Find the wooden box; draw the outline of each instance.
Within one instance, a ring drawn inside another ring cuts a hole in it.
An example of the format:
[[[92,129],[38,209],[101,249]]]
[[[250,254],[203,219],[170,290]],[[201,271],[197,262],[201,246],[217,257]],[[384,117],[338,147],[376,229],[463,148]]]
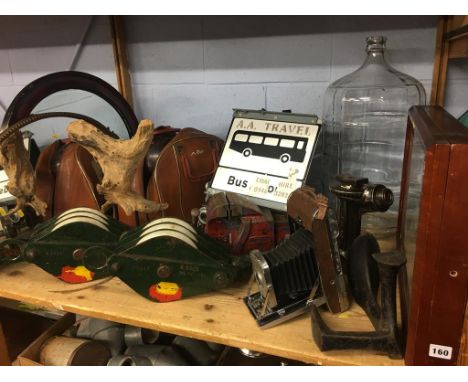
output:
[[[405,363],[409,365],[456,365],[459,357],[468,291],[468,130],[442,108],[438,106],[414,106],[409,112],[401,191],[398,237],[398,247],[405,252],[408,261],[406,275],[401,275],[400,284],[403,319],[407,332]]]
[[[54,336],[63,334],[63,332],[73,326],[76,320],[75,314],[67,313],[60,319],[54,323],[51,327],[46,330],[38,337],[34,341],[30,343],[28,347],[21,352],[17,357],[13,363],[14,366],[43,366],[39,361],[39,354],[43,344],[50,338]]]
[[[0,366],[5,365],[11,365],[11,362],[34,340],[41,334],[53,325],[54,320],[35,314],[23,310],[13,309],[3,305],[5,300],[2,299],[0,309]]]

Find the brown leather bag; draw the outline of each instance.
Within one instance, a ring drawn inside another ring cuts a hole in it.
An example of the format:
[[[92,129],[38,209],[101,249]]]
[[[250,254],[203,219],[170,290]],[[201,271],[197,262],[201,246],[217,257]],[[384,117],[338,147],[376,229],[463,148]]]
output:
[[[99,183],[99,176],[96,165],[93,158],[86,150],[75,143],[58,140],[45,148],[40,154],[35,168],[36,184],[36,192],[38,197],[47,203],[47,207],[45,219],[48,219],[61,213],[71,208],[80,207],[87,207],[99,210],[104,201],[102,197],[97,193],[96,184]]]
[[[223,143],[221,139],[217,137],[192,128],[184,128],[162,149],[157,159],[154,170],[148,184],[146,198],[160,203],[165,202],[169,204],[168,210],[148,215],[151,220],[166,216],[176,217],[191,223],[191,209],[200,207],[204,201],[205,184],[212,179],[218,164]]]
[[[115,215],[113,216],[121,222],[133,228],[138,227],[136,226],[147,224],[147,214],[135,211],[128,216],[120,205],[116,205],[114,211]],[[132,189],[141,196],[145,197],[144,167],[144,162],[142,162],[136,170],[133,180],[132,185]]]
[[[159,126],[154,129],[152,142],[143,162],[140,165],[135,173],[132,185],[133,190],[143,197],[145,197],[146,190],[146,186],[154,169],[156,160],[164,147],[180,130],[169,126]],[[126,215],[125,211],[118,205],[116,207],[116,217],[118,220],[131,227],[135,227],[146,224],[148,221],[148,217],[145,213],[135,212],[130,215]]]
[[[97,193],[96,186],[100,178],[99,166],[85,149],[79,147],[75,144],[57,141],[46,147],[36,165],[36,180],[37,196],[48,204],[45,219],[51,218],[70,208],[79,207],[87,207],[99,209],[105,200]],[[18,129],[23,127],[37,120],[60,116],[76,119],[83,119],[95,126],[104,133],[116,137],[108,128],[98,121],[85,115],[68,112],[51,112],[36,114],[31,114],[37,105],[44,99],[58,92],[70,89],[74,89],[93,94],[102,99],[118,113],[130,137],[134,135],[137,129],[138,121],[131,106],[114,87],[101,79],[87,73],[72,71],[65,71],[48,74],[35,80],[22,89],[9,106],[5,114],[0,130],[5,130],[22,121],[22,125],[16,125]],[[117,213],[122,221],[134,226],[145,223],[144,219],[139,219],[139,214],[135,213],[128,216],[117,208]],[[143,178],[143,166],[135,173],[134,190],[144,196],[146,189]],[[26,212],[30,219],[35,220],[35,214]]]
[[[104,202],[104,198],[97,191],[96,186],[100,181],[101,176],[98,164],[88,152],[77,144],[64,140],[57,140],[45,148],[39,156],[36,167],[36,181],[37,195],[47,203],[46,220],[69,209],[77,207],[87,207],[99,210]],[[140,165],[135,173],[132,185],[134,191],[145,197],[147,181],[151,174],[147,175],[145,180],[144,172],[153,171],[156,160],[164,146],[177,134],[179,130],[166,126],[162,126],[155,129],[152,145],[144,161]],[[136,212],[127,215],[121,207],[117,205],[114,210],[114,217],[132,228],[147,223],[147,214]],[[150,169],[145,168],[152,165]]]

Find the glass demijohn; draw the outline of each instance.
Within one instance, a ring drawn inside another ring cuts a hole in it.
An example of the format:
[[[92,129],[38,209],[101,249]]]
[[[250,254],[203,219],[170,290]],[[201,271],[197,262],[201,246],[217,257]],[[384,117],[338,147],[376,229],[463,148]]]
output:
[[[325,93],[323,120],[323,150],[322,163],[324,191],[328,190],[328,186],[334,183],[336,174],[350,174],[355,176],[368,178],[370,182],[383,184],[393,191],[395,200],[393,205],[387,213],[364,214],[363,229],[381,237],[394,234],[396,227],[406,127],[409,106],[425,104],[425,92],[422,84],[412,77],[395,70],[386,61],[384,55],[386,38],[382,36],[367,38],[367,58],[360,68],[331,84]],[[334,199],[329,192],[328,197]]]

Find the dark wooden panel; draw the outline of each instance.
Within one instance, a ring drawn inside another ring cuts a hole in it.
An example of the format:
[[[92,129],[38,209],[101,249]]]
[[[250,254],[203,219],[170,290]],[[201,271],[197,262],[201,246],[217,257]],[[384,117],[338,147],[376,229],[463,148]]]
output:
[[[436,278],[434,284],[434,291],[431,298],[430,325],[426,346],[431,343],[454,347],[451,361],[445,361],[427,356],[426,362],[430,364],[457,364],[458,351],[462,335],[468,289],[468,227],[466,219],[468,208],[468,199],[463,191],[468,189],[468,181],[466,161],[468,157],[468,144],[452,144],[450,158],[440,237],[440,246],[436,268]]]
[[[468,156],[468,131],[451,116],[439,107],[417,107],[410,111],[411,120],[416,130],[421,133],[425,146],[425,167],[420,204],[419,221],[413,277],[410,312],[405,362],[412,365],[456,365],[464,321],[468,289],[468,225],[466,219],[468,208],[468,199],[465,194],[468,189],[468,168],[465,163]],[[453,347],[452,359],[446,360],[429,356],[429,344]],[[409,158],[405,158],[405,166],[409,163]],[[406,168],[403,176],[409,176]],[[405,154],[409,155],[410,151],[406,149]],[[403,178],[403,186],[407,182]],[[403,187],[402,192],[408,191]]]
[[[408,365],[423,364],[420,358],[425,346],[421,340],[425,335],[430,324],[429,319],[429,314],[431,307],[431,296],[433,291],[439,243],[439,235],[444,199],[446,174],[448,169],[449,151],[447,145],[439,145],[426,153],[426,161],[420,205],[420,213],[416,243],[416,253],[411,286],[412,290],[410,301],[410,311],[408,329],[408,334],[405,361]]]

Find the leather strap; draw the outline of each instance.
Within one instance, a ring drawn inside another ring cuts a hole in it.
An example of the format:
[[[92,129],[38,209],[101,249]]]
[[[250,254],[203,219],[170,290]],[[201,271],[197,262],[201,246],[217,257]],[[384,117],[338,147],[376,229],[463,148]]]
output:
[[[238,235],[236,239],[232,244],[232,253],[241,253],[241,250],[249,236],[251,228],[251,220],[243,217],[241,219],[241,224],[239,230]]]
[[[36,193],[37,197],[47,203],[47,207],[44,218],[49,220],[53,215],[53,202],[55,194],[55,180],[54,161],[58,152],[64,143],[60,140],[56,140],[42,151],[36,164],[35,173],[36,180],[41,180],[36,182]]]

